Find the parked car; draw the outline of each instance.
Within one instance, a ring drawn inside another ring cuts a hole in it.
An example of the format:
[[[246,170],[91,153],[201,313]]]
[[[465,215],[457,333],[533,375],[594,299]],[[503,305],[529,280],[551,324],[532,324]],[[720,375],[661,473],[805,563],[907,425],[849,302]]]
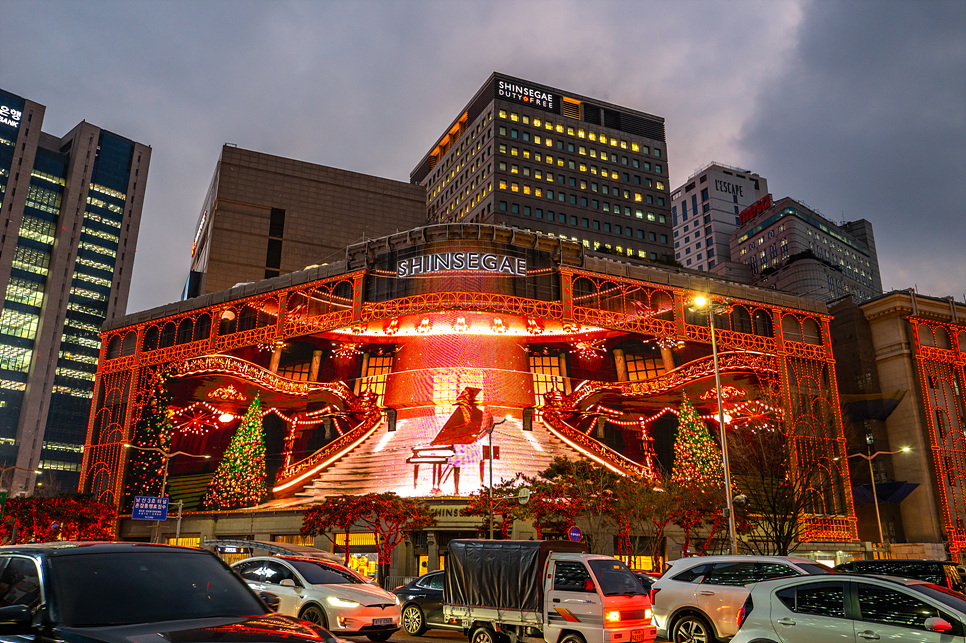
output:
[[[255,590],[269,592],[277,596],[279,602],[278,613],[290,615],[323,626],[339,636],[366,635],[371,641],[386,641],[400,626],[400,609],[398,599],[392,594],[342,565],[322,559],[284,556],[272,557],[253,557],[235,563],[232,567]]]
[[[133,641],[189,641],[193,643],[246,643],[255,640],[267,643],[336,643],[336,639],[323,628],[272,613],[262,600],[214,554],[200,549],[151,544],[56,542],[0,547],[0,641],[84,641],[90,643],[129,643]]]
[[[855,560],[835,566],[834,571],[838,572],[885,575],[890,576],[923,580],[963,593],[966,589],[966,580],[960,572],[955,562],[945,561],[910,559],[881,559],[877,560]]]
[[[443,616],[442,610],[444,579],[444,571],[440,570],[425,574],[402,586],[395,588],[393,592],[400,602],[402,626],[407,633],[413,636],[419,636],[429,629],[443,629],[462,630],[462,624],[457,622],[448,622]]]
[[[653,584],[651,591],[654,619],[659,636],[664,636],[675,642],[711,642],[733,636],[737,630],[735,615],[749,594],[745,584],[776,578],[812,574],[832,573],[828,567],[804,558],[738,555],[695,557],[672,562],[672,566]]]
[[[730,643],[796,643],[800,641],[883,641],[963,643],[966,618],[966,600],[962,595],[935,584],[919,580],[846,574],[820,577],[799,577],[766,581],[749,586],[751,591],[736,618],[740,628]]]

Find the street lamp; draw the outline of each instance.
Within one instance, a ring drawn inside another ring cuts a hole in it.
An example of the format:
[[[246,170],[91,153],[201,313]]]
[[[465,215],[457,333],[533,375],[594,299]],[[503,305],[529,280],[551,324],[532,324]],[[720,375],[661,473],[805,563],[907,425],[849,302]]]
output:
[[[730,472],[726,432],[722,398],[722,392],[714,323],[714,314],[727,311],[728,307],[722,304],[715,305],[709,298],[698,296],[693,301],[694,309],[707,308],[712,346],[713,362],[722,454],[726,500],[726,506],[724,510],[728,516],[731,555],[737,554],[737,546],[735,522],[733,515]]]
[[[879,537],[880,545],[884,545],[884,541],[880,514],[876,489],[876,482],[872,464],[872,460],[880,455],[890,455],[902,452],[909,452],[911,449],[907,446],[895,451],[878,451],[871,453],[873,440],[871,434],[866,438],[868,454],[858,453],[851,454],[846,457],[850,458],[855,457],[860,457],[867,460],[869,468],[871,480]]]
[[[493,433],[496,427],[506,422],[510,419],[510,415],[506,415],[502,420],[498,421],[491,420],[491,424],[488,432],[489,454],[489,478],[488,501],[489,539],[494,540],[493,517],[493,467],[494,463],[493,440]]]

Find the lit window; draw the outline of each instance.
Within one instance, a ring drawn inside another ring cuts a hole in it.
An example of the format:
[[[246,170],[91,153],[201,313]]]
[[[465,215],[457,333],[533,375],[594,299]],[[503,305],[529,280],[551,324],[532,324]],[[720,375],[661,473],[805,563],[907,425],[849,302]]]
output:
[[[635,143],[632,142],[631,147],[632,151],[636,152],[640,152],[640,148],[639,144]],[[640,253],[643,254],[643,252]]]
[[[498,116],[505,119],[507,117],[507,113],[505,110],[501,109],[498,112]]]
[[[514,121],[518,121],[519,119],[519,115],[516,113],[511,113],[510,116],[510,120]]]

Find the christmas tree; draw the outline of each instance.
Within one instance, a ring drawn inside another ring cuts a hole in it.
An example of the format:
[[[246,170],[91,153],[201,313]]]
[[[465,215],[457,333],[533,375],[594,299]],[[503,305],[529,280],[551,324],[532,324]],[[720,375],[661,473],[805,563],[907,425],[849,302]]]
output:
[[[719,447],[685,395],[680,409],[678,429],[674,446],[675,454],[672,476],[674,481],[694,490],[703,491],[723,486],[723,464],[721,452]]]
[[[128,471],[125,487],[125,507],[131,507],[135,496],[154,495],[158,497],[164,496],[164,490],[160,488],[164,475],[164,458],[160,451],[148,450],[143,449],[159,449],[167,452],[170,448],[172,429],[169,410],[170,398],[164,378],[158,377],[150,388],[147,394],[147,401],[135,425],[131,444],[142,449],[126,449],[128,458]]]
[[[264,500],[267,494],[266,484],[265,445],[260,401],[257,395],[243,418],[239,427],[225,452],[224,456],[208,486],[202,505],[205,509],[230,509],[254,505]]]

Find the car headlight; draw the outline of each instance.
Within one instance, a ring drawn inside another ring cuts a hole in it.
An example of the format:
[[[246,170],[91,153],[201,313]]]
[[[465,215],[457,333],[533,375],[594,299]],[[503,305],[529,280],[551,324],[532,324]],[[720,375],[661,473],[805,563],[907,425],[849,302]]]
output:
[[[343,599],[338,597],[331,596],[327,598],[327,602],[332,605],[336,607],[340,607],[347,608],[357,607],[361,605],[359,602],[350,600]]]
[[[401,606],[401,601],[398,595],[394,595],[394,599],[397,606]]]

